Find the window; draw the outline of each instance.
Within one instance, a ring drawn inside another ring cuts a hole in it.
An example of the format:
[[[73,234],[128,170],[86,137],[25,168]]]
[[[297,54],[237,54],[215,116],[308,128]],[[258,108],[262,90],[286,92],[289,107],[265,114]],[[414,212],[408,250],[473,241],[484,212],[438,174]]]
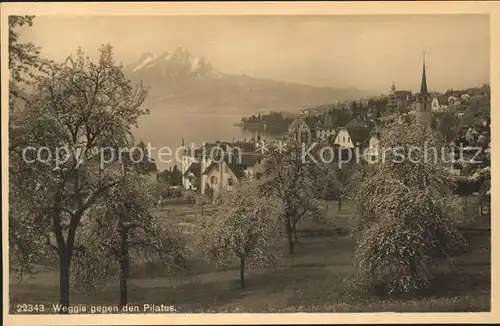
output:
[[[211,180],[211,184],[217,184],[217,177],[213,176],[209,179]]]

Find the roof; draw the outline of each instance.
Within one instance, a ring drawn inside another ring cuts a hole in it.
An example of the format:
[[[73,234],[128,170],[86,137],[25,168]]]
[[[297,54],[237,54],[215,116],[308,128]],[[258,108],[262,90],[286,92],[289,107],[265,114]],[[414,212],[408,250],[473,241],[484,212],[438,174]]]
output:
[[[224,161],[235,176],[239,179],[244,177],[245,173],[242,167],[235,162],[234,162],[230,160],[224,159]],[[209,173],[213,168],[219,164],[220,163],[212,162],[202,174],[205,175]]]
[[[257,145],[255,142],[238,141],[234,142],[226,142],[210,143],[206,143],[199,148],[196,149],[194,156],[197,157],[202,157],[204,152],[205,155],[218,154],[222,154],[222,152],[228,152],[239,153],[239,152],[244,153],[253,152],[257,151]],[[220,152],[215,150],[216,148],[220,148]]]
[[[260,154],[244,154],[241,156],[241,160],[240,165],[248,167],[254,166],[257,163],[262,159],[262,155]]]
[[[188,168],[185,172],[184,175],[186,178],[191,172],[197,178],[199,178],[201,175],[201,164],[198,162],[193,162]]]
[[[231,163],[226,162],[230,169],[237,178],[239,179],[245,176],[245,173],[241,166],[237,165],[235,162],[231,162]]]
[[[215,143],[206,143],[199,148],[204,148],[207,150],[211,150],[212,148],[216,148],[218,147],[222,149],[226,149],[232,144],[228,142],[217,142]]]
[[[371,138],[374,137],[375,137],[380,140],[381,136],[381,133],[378,131],[372,131],[368,134],[370,135],[363,141],[366,143],[368,143]]]
[[[346,127],[347,131],[354,145],[356,145],[356,143],[364,143],[370,136],[370,131],[366,128],[354,128]]]
[[[257,150],[257,144],[254,142],[248,142],[238,141],[231,145],[233,149],[234,148],[240,148],[243,153],[254,152]]]
[[[366,128],[366,124],[358,119],[353,119],[347,123],[345,127],[348,128]]]
[[[441,103],[447,103],[448,99],[447,96],[443,95],[441,95],[437,97],[440,104]]]

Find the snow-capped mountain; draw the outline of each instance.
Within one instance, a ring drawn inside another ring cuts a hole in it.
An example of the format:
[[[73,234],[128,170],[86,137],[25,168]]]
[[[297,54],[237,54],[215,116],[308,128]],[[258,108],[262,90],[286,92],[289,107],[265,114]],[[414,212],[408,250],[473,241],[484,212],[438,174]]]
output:
[[[370,94],[366,92],[351,88],[343,89],[336,89],[303,85],[265,79],[260,79],[242,75],[223,74],[217,71],[208,60],[191,54],[188,50],[179,47],[157,55],[148,52],[141,55],[135,62],[125,66],[125,73],[134,82],[142,81],[149,89],[147,100],[147,105],[154,110],[179,110],[183,112],[202,113],[227,113],[254,112],[260,109],[295,112],[299,109],[323,104],[332,103],[338,100],[348,100],[357,99]]]
[[[145,67],[145,66],[153,61],[156,57],[156,56],[149,52],[148,53],[144,53],[135,63],[127,67],[133,71],[131,72],[136,72],[141,69]]]
[[[174,80],[186,78],[204,79],[205,78],[221,78],[222,74],[215,70],[210,63],[204,58],[194,56],[187,50],[180,47],[165,52],[160,55],[156,55],[149,52],[144,54],[134,63],[124,68],[136,75],[144,75],[157,74],[161,77],[165,77]]]

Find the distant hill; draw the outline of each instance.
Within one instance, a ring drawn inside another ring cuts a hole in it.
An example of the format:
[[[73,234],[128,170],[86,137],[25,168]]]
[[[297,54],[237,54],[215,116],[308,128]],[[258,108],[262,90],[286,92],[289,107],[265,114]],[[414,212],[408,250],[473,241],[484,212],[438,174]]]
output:
[[[238,114],[252,112],[259,110],[275,110],[291,112],[295,112],[300,109],[341,100],[353,100],[373,94],[354,88],[336,89],[295,84],[267,79],[258,79],[243,75],[232,75],[219,73],[206,59],[194,56],[187,50],[181,48],[177,48],[158,55],[145,53],[139,57],[137,61],[126,66],[124,71],[130,79],[135,82],[142,80],[150,89],[146,104],[153,110],[167,110],[175,112],[202,113],[231,113]]]

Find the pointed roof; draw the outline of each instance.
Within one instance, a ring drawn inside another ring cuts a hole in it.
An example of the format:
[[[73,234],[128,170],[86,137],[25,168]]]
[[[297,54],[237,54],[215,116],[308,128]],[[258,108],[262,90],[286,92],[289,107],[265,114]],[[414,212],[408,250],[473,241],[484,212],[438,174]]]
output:
[[[362,121],[360,121],[359,117],[351,120],[344,126],[347,128],[362,128],[360,129],[366,128],[366,124]]]
[[[346,129],[354,145],[366,143],[365,142],[369,137],[370,139],[370,131],[368,128],[364,128],[356,127],[358,128],[347,127]]]
[[[428,94],[427,87],[426,75],[425,62],[425,53],[424,51],[423,60],[423,68],[421,84],[420,93],[422,95],[426,95]]]
[[[396,88],[394,80],[392,81],[391,90],[391,94],[395,94],[396,90]]]
[[[196,178],[200,178],[201,174],[201,164],[197,162],[192,162],[184,174],[184,177],[188,177],[190,173],[194,173],[193,174]]]
[[[364,141],[365,144],[368,144],[371,138],[374,137],[379,140],[380,140],[381,136],[381,132],[377,129],[372,129],[369,133],[367,138]]]

